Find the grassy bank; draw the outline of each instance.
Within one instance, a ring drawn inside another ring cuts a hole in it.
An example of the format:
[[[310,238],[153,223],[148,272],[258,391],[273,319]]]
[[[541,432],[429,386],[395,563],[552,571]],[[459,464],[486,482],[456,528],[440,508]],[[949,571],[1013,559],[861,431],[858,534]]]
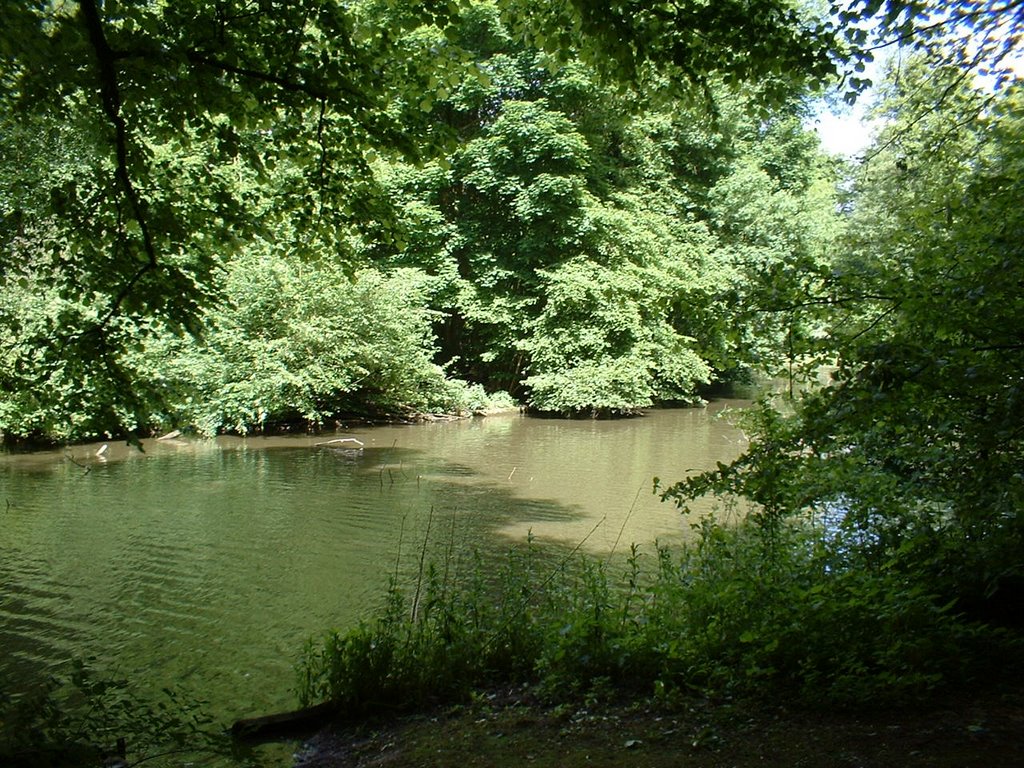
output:
[[[511,550],[500,566],[478,560],[460,564],[450,554],[431,566],[424,555],[414,584],[393,586],[378,616],[345,633],[333,633],[310,645],[300,668],[305,701],[333,700],[340,708],[340,720],[308,743],[298,759],[303,768],[466,766],[708,766],[990,766],[1024,762],[1024,702],[1019,681],[1021,640],[1017,630],[980,623],[900,568],[870,566],[844,533],[804,522],[763,527],[755,517],[735,528],[703,520],[694,543],[684,548],[633,548],[624,558],[597,560],[571,552],[552,553],[529,541]]]
[[[730,528],[705,520],[693,545],[679,549],[634,547],[623,560],[595,560],[574,552],[553,554],[530,541],[510,550],[504,562],[458,561],[449,553],[431,565],[424,554],[413,584],[393,585],[377,616],[344,633],[331,633],[309,645],[299,670],[303,702],[333,701],[345,717],[402,712],[468,701],[475,691],[526,685],[547,705],[599,702],[625,695],[670,707],[697,694],[706,698],[776,698],[802,705],[844,709],[918,704],[949,688],[977,683],[1020,668],[1020,637],[1016,632],[979,623],[906,573],[892,568],[868,568],[839,532],[805,523],[761,528],[754,522]]]

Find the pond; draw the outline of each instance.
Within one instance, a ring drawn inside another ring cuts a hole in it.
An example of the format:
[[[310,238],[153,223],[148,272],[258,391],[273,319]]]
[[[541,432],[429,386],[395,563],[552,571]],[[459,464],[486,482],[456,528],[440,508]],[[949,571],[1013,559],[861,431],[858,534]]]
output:
[[[296,706],[294,665],[306,640],[330,628],[349,627],[382,599],[389,577],[414,565],[428,532],[460,550],[502,551],[526,538],[601,555],[687,536],[689,522],[652,493],[652,477],[669,482],[735,457],[745,445],[743,434],[723,413],[746,402],[720,399],[703,408],[652,411],[640,418],[615,421],[568,421],[531,418],[516,414],[412,426],[354,427],[323,435],[144,441],[144,452],[118,443],[75,446],[61,451],[0,455],[0,679],[28,687],[76,658],[95,658],[98,668],[127,679],[137,689],[156,692],[167,685],[205,702],[211,716],[223,722]],[[343,437],[361,441],[327,444]]]

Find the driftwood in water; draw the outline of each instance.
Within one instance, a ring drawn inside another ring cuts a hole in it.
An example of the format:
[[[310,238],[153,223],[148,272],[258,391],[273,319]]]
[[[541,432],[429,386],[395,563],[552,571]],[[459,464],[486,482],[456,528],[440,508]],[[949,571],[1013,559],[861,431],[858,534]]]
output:
[[[326,725],[337,712],[337,708],[331,701],[296,710],[239,720],[232,725],[231,734],[237,738],[252,741],[286,739],[302,737]]]
[[[328,441],[315,443],[313,447],[317,447],[350,443],[356,444],[361,449],[364,445],[363,441],[353,438],[336,438]]]

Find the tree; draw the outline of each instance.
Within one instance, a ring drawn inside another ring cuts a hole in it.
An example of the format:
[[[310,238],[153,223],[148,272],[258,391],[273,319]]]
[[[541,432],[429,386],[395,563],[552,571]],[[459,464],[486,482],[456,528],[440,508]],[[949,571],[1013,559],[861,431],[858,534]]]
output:
[[[431,305],[448,316],[439,326],[441,359],[458,375],[518,394],[537,411],[571,414],[630,413],[658,401],[692,402],[715,374],[751,363],[752,334],[733,333],[737,311],[728,301],[755,272],[734,245],[755,223],[774,240],[761,255],[759,265],[800,258],[796,251],[824,250],[810,224],[833,211],[828,195],[806,195],[818,180],[830,180],[814,160],[816,149],[793,116],[760,122],[749,114],[758,95],[737,96],[716,85],[717,118],[709,120],[701,107],[664,97],[640,110],[630,106],[646,92],[619,93],[601,83],[599,72],[579,61],[561,62],[515,42],[492,7],[480,5],[458,30],[464,47],[476,46],[476,66],[489,80],[468,82],[431,106],[437,119],[447,121],[461,138],[448,169],[433,165],[420,169],[394,162],[375,165],[384,188],[393,196],[409,235],[399,252],[379,256],[445,276],[446,288]],[[728,184],[753,167],[765,182],[762,196],[751,196],[741,184]],[[769,222],[762,211],[774,190],[788,201]],[[743,207],[751,216],[728,224],[722,206]],[[759,168],[765,145],[775,152]]]
[[[891,119],[859,175],[849,229],[829,280],[810,299],[830,306],[825,353],[835,358],[830,385],[808,392],[789,420],[769,411],[763,414],[759,438],[741,460],[703,478],[676,486],[668,495],[679,500],[708,489],[741,494],[759,503],[764,519],[839,509],[843,526],[867,567],[905,572],[966,609],[990,611],[1005,597],[1012,603],[1024,583],[1021,567],[1024,537],[1020,514],[1024,493],[1019,471],[1024,455],[1021,367],[1024,362],[1021,237],[1024,225],[1019,206],[1024,165],[1024,104],[1019,83],[994,94],[965,84],[959,66],[936,69],[923,57],[889,73],[882,106]]]
[[[200,332],[204,309],[218,302],[220,267],[239,245],[257,237],[273,238],[285,223],[297,234],[293,245],[340,250],[341,236],[358,222],[374,219],[365,186],[359,180],[364,149],[372,141],[407,147],[411,143],[395,127],[396,116],[381,106],[395,84],[375,74],[373,64],[386,52],[388,43],[371,35],[375,27],[338,7],[296,2],[279,8],[201,2],[167,5],[88,2],[69,7],[5,3],[3,100],[6,145],[27,131],[50,132],[76,148],[72,161],[46,164],[24,206],[8,214],[19,235],[5,242],[4,279],[21,279],[53,291],[64,305],[18,347],[2,386],[10,393],[34,388],[58,375],[73,384],[89,377],[91,397],[109,403],[110,426],[142,422],[149,402],[124,366],[125,348],[160,327],[194,334]],[[421,8],[415,23],[434,18],[432,8]]]
[[[210,0],[149,4],[88,0],[63,5],[4,0],[1,36],[0,109],[5,150],[27,133],[47,133],[75,150],[58,163],[37,153],[24,165],[41,171],[4,217],[3,280],[52,290],[63,305],[6,350],[9,364],[0,385],[8,393],[36,387],[59,372],[72,386],[90,378],[89,397],[103,400],[125,428],[144,422],[151,393],[132,395],[138,384],[124,365],[124,350],[155,330],[200,334],[205,310],[221,300],[221,267],[236,247],[254,238],[273,238],[279,226],[295,234],[294,249],[344,254],[347,233],[366,229],[386,243],[388,215],[367,179],[369,150],[413,156],[435,154],[450,136],[428,117],[433,103],[467,75],[466,56],[454,39],[460,7],[450,2],[223,2]],[[498,5],[517,37],[534,41],[568,58],[577,50],[615,77],[638,78],[661,66],[701,88],[714,73],[730,79],[770,76],[790,89],[828,72],[825,35],[779,0],[714,4],[675,1],[654,8],[640,3],[543,2],[505,0]]]

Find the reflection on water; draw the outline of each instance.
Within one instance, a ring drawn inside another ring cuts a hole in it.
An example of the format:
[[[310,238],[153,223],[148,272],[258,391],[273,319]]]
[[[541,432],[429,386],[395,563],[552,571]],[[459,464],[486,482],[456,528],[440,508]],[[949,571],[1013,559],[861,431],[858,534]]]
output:
[[[463,549],[500,550],[532,533],[538,540],[571,547],[586,538],[585,548],[595,553],[686,535],[687,525],[674,508],[660,503],[651,491],[653,476],[670,481],[735,456],[743,446],[742,434],[719,414],[731,401],[699,409],[655,411],[642,418],[622,421],[554,421],[511,415],[419,426],[354,429],[338,434],[362,440],[363,449],[317,445],[330,437],[293,436],[242,439],[147,441],[144,453],[116,443],[98,457],[99,444],[54,452],[0,456],[0,644],[0,675],[29,684],[71,657],[94,657],[108,669],[153,692],[170,683],[209,702],[213,715],[224,720],[293,706],[293,664],[305,639],[327,628],[350,625],[381,597],[388,578],[398,568],[412,568],[428,526]]]

